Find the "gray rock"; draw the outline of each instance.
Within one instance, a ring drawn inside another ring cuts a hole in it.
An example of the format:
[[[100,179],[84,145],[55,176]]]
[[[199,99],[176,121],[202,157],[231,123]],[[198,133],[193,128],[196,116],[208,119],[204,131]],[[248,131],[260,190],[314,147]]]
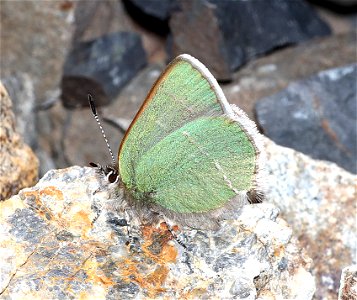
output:
[[[279,50],[266,56],[258,58],[241,68],[238,72],[234,73],[233,80],[231,83],[221,85],[224,92],[230,103],[238,105],[254,120],[254,106],[256,102],[262,98],[273,95],[285,88],[292,82],[306,78],[324,70],[341,66],[355,63],[356,59],[356,31],[313,40],[291,47]]]
[[[62,6],[60,2],[16,1],[2,1],[1,6],[1,55],[0,66],[2,78],[13,76],[14,72],[20,72],[28,74],[33,82],[35,97],[37,104],[47,99],[47,93],[58,88],[62,75],[62,69],[71,40],[73,31],[71,17],[74,8],[71,4],[66,7]]]
[[[185,297],[197,298],[254,299],[259,295],[269,294],[276,298],[311,299],[315,289],[314,281],[309,271],[311,261],[299,246],[289,227],[278,215],[278,210],[271,204],[248,205],[221,224],[220,230],[214,231],[178,226],[172,227],[178,239],[186,245],[187,251],[175,241],[165,222],[143,226],[131,207],[124,212],[111,209],[109,203],[116,200],[108,198],[108,190],[98,190],[99,183],[95,170],[90,168],[72,167],[67,169],[50,171],[32,188],[26,189],[2,204],[0,224],[0,250],[2,257],[0,264],[0,291],[5,298],[28,294],[38,298],[69,299],[88,294],[92,297],[109,299],[134,298],[181,299]],[[126,226],[119,219],[129,219],[130,240]],[[284,271],[279,267],[284,257],[287,267]]]
[[[36,103],[33,82],[29,74],[17,72],[11,76],[3,79],[4,86],[6,87],[10,96],[13,101],[13,107],[14,113],[16,117],[16,125],[18,132],[22,135],[25,142],[33,149],[37,146],[37,139],[36,116],[35,111]]]
[[[261,100],[256,105],[257,120],[265,135],[281,145],[296,149],[314,158],[332,161],[352,172],[357,174],[357,139],[356,118],[357,114],[356,91],[357,64],[321,72],[316,75],[302,81],[290,84],[288,88],[274,95]]]
[[[116,32],[118,33],[109,34],[94,40],[76,44],[69,54],[65,62],[62,81],[61,85],[62,91],[61,99],[65,107],[72,108],[80,106],[88,106],[87,94],[91,93],[95,98],[98,106],[110,103],[128,81],[133,78],[140,69],[146,65],[146,55],[143,48],[140,36],[134,33],[128,32]]]
[[[235,1],[199,0],[195,1],[180,1],[181,9],[173,13],[169,23],[172,34],[172,57],[182,53],[189,53],[196,57],[206,64],[218,80],[228,80],[232,78],[232,72],[251,59],[280,47],[304,41],[317,36],[325,36],[329,34],[330,30],[327,24],[321,20],[314,10],[305,1],[283,1],[279,0],[263,1]]]
[[[303,154],[288,148],[281,147],[266,139],[265,148],[267,156],[266,170],[268,175],[266,179],[266,201],[279,207],[282,217],[287,221],[313,261],[312,271],[317,285],[315,299],[326,299],[331,300],[335,299],[339,288],[341,271],[346,265],[356,264],[356,242],[357,238],[356,229],[356,188],[357,176],[346,171],[335,164],[330,162],[314,160]],[[285,269],[286,262],[281,260],[279,268]]]
[[[92,1],[81,0],[75,2],[74,20],[75,26],[74,41],[89,41],[107,34],[121,31],[134,32],[139,34],[143,41],[143,45],[149,62],[153,62],[164,61],[166,56],[165,43],[164,38],[160,36],[156,33],[151,31],[146,27],[138,26],[138,21],[143,21],[141,20],[133,19],[126,6],[127,1],[114,1],[110,0]],[[168,1],[156,1],[160,6],[164,2]],[[165,21],[166,25],[167,28],[167,21]]]

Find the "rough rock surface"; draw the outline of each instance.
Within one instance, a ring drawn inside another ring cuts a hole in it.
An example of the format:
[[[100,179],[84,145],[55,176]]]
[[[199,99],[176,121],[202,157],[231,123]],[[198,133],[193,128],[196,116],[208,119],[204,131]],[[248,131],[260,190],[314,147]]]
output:
[[[357,265],[353,265],[347,267],[342,270],[341,281],[338,298],[340,300],[346,300],[357,299]]]
[[[62,68],[71,40],[73,29],[72,17],[74,6],[72,2],[66,1],[1,1],[0,19],[1,31],[1,55],[0,66],[2,78],[13,76],[14,72],[21,72],[29,74],[33,81],[35,94],[38,104],[48,98],[48,92],[57,89],[61,79],[62,73]]]
[[[257,101],[264,97],[270,96],[286,88],[291,82],[307,78],[321,71],[339,67],[355,63],[356,59],[356,31],[312,40],[296,46],[283,49],[257,59],[247,64],[234,74],[234,78],[232,83],[221,85],[224,92],[229,102],[237,105],[243,109],[251,118],[254,118],[254,106]]]
[[[34,85],[30,75],[25,73],[17,72],[9,77],[3,79],[3,83],[12,101],[13,110],[16,118],[16,128],[27,144],[33,149],[34,149],[37,143],[37,139],[36,116],[35,112],[36,102],[34,90]]]
[[[17,193],[21,189],[32,185],[37,181],[38,171],[38,160],[30,148],[23,141],[21,137],[17,132],[15,128],[15,118],[12,109],[12,102],[1,82],[0,83],[0,163],[0,185],[1,189],[0,196],[0,200],[4,200]]]
[[[254,57],[261,55],[279,47],[304,41],[317,36],[324,36],[329,34],[330,30],[327,24],[319,18],[315,11],[305,1],[286,1],[283,6],[281,0],[259,1],[236,1],[199,0],[195,1],[180,1],[181,9],[174,12],[170,20],[170,27],[172,34],[172,53],[174,57],[181,53],[188,52],[199,59],[208,66],[218,80],[228,80],[232,78],[232,72]]]
[[[76,299],[90,297],[111,299],[146,298],[171,299],[196,298],[251,299],[261,296],[289,299],[311,299],[315,289],[314,279],[309,272],[311,261],[297,243],[290,228],[278,215],[278,211],[272,204],[247,205],[234,218],[224,221],[219,231],[199,230],[175,226],[171,229],[187,250],[174,239],[165,222],[140,227],[134,212],[130,208],[123,214],[106,209],[105,204],[108,200],[107,190],[98,191],[98,182],[95,171],[89,168],[73,167],[67,169],[50,171],[32,188],[26,188],[0,206],[0,251],[2,259],[0,265],[0,294],[5,298],[22,299],[25,295],[38,298]],[[131,226],[127,228],[124,223],[128,218]]]
[[[89,41],[104,35],[120,31],[125,31],[134,32],[140,34],[147,57],[149,62],[163,61],[166,56],[164,37],[157,34],[146,27],[141,26],[133,20],[125,6],[123,1],[114,1],[110,0],[92,1],[81,0],[79,1],[75,1],[75,11],[74,15],[75,31],[73,40],[78,41]],[[153,1],[160,4],[168,1]]]
[[[316,299],[336,299],[340,282],[341,270],[347,266],[356,263],[356,242],[357,238],[356,221],[356,202],[357,194],[356,190],[357,176],[346,171],[335,164],[330,162],[314,160],[303,154],[288,148],[281,147],[266,139],[267,171],[269,175],[266,182],[267,190],[267,202],[273,203],[280,209],[282,216],[292,228],[299,240],[304,246],[308,254],[313,260],[312,271],[317,284],[315,296]]]
[[[75,45],[69,54],[65,62],[62,81],[61,85],[62,91],[61,99],[65,107],[73,108],[80,106],[84,106],[88,107],[88,102],[87,98],[88,92],[95,96],[97,106],[110,103],[128,81],[133,78],[140,69],[146,65],[146,55],[143,48],[140,36],[135,33],[129,32],[118,32],[109,34],[94,40],[79,43]]]
[[[356,88],[357,64],[347,66],[320,72],[316,75],[299,82],[291,83],[288,88],[274,95],[263,99],[256,104],[257,121],[264,134],[280,145],[292,148],[307,154],[316,159],[321,159],[335,162],[351,172],[357,173],[357,130],[356,126],[357,118],[357,93]]]

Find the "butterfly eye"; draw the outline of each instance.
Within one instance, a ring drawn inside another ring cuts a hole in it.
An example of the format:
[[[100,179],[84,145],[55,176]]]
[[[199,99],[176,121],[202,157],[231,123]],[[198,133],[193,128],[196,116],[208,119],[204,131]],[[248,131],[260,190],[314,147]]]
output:
[[[110,171],[107,176],[107,180],[111,183],[115,183],[117,181],[118,177],[118,176],[117,172],[111,171]]]

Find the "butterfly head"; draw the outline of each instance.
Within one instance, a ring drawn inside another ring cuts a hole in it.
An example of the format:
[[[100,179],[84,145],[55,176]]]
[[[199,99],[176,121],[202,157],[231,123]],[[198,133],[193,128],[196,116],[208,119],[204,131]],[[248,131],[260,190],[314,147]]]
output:
[[[99,164],[91,162],[90,165],[91,166],[97,170],[98,172],[105,180],[108,184],[118,184],[120,180],[118,169],[116,166],[109,165],[103,166]]]

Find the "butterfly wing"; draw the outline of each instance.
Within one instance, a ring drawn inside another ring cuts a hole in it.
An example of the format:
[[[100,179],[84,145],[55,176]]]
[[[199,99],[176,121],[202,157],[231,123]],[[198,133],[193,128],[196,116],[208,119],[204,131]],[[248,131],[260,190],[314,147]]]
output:
[[[145,102],[137,114],[121,144],[119,151],[119,170],[121,179],[136,200],[150,202],[177,213],[194,213],[207,212],[221,207],[237,195],[245,194],[255,187],[259,152],[255,142],[253,123],[240,111],[234,114],[217,82],[207,69],[199,61],[188,55],[180,55],[168,66],[151,90]]]

